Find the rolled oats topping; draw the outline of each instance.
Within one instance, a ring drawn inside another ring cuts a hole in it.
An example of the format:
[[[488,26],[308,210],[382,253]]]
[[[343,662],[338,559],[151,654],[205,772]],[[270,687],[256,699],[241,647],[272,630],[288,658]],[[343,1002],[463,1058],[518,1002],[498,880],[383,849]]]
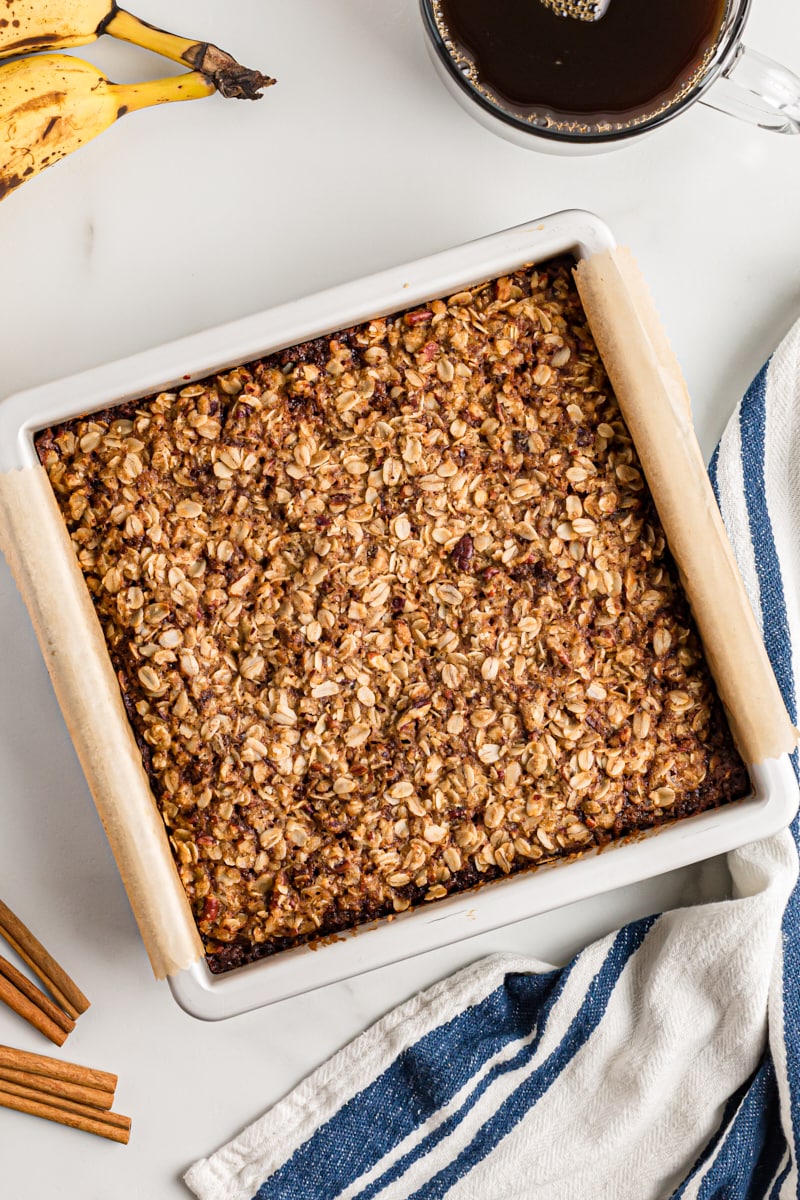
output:
[[[152,788],[212,966],[219,969],[589,848],[741,796],[750,787],[726,724],[632,443],[582,313],[567,261],[528,268],[393,317],[379,318],[172,391],[45,431],[36,441],[98,613]]]

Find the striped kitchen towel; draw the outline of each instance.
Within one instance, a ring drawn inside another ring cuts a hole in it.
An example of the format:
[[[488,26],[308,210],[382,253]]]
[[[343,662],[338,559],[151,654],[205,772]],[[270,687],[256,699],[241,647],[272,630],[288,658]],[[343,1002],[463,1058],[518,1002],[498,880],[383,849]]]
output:
[[[800,1196],[800,888],[798,884],[798,820],[788,832],[729,855],[735,899],[643,919],[590,946],[563,969],[509,956],[493,956],[422,993],[386,1017],[317,1071],[237,1139],[188,1171],[186,1182],[201,1200],[537,1200],[712,1200],[768,1200]],[[797,721],[795,686],[800,637],[800,324],[755,379],[722,438],[710,468],[719,503],[790,714]]]

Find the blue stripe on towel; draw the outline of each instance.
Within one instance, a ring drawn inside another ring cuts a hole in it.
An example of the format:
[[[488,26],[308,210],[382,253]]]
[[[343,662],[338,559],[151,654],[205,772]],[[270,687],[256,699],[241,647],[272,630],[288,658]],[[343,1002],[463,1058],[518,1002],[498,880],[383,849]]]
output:
[[[486,1122],[467,1147],[446,1167],[410,1196],[408,1200],[441,1200],[458,1180],[469,1174],[525,1117],[594,1034],[603,1017],[616,985],[629,961],[641,946],[658,917],[649,917],[627,926],[618,933],[601,968],[590,984],[580,1008],[557,1048],[544,1063],[519,1085]]]
[[[767,503],[765,485],[766,397],[768,364],[764,365],[746,393],[740,412],[743,478],[746,504],[755,559],[763,621],[764,641],[785,703],[793,722],[797,718],[795,692],[791,661],[791,638],[779,560],[777,555]]]
[[[452,1133],[475,1106],[489,1087],[499,1078],[526,1065],[536,1054],[547,1026],[550,1009],[566,983],[567,974],[564,970],[558,991],[554,991],[546,1012],[542,1010],[540,1023],[532,1040],[528,1042],[511,1058],[495,1064],[478,1083],[459,1109],[443,1120],[415,1146],[391,1164],[390,1168],[356,1194],[353,1200],[371,1200],[382,1190],[404,1174],[413,1163],[432,1151],[441,1141]],[[515,974],[506,977],[506,986],[527,991],[531,976]]]
[[[779,1200],[782,1188],[787,1178],[792,1167],[792,1160],[791,1153],[787,1152],[786,1157],[786,1163],[784,1167],[780,1172],[776,1179],[773,1187],[770,1192],[768,1200]]]
[[[540,1037],[550,1012],[569,978],[572,966],[538,975],[508,977],[503,986],[403,1052],[379,1078],[346,1104],[261,1186],[254,1200],[330,1200],[371,1169],[425,1121],[442,1109],[481,1068],[508,1044],[529,1035],[536,1026]],[[381,1112],[381,1122],[364,1123],[364,1112]],[[443,1062],[449,1063],[446,1072],[440,1068]]]
[[[789,1110],[792,1136],[796,1153],[800,1143],[800,886],[796,886],[788,902],[782,921],[783,987],[782,1001],[784,1033],[784,1050],[786,1057],[786,1085],[789,1095]],[[796,816],[790,827],[796,844],[800,847],[800,817]],[[797,772],[797,751],[792,758]]]
[[[718,506],[720,501],[718,482],[718,466],[720,454],[720,443],[718,443],[712,455],[708,468],[708,473]]]
[[[704,1148],[692,1169],[683,1182],[670,1196],[670,1200],[682,1200],[691,1184],[701,1177],[715,1155],[717,1148],[727,1135],[735,1115],[751,1084],[752,1076],[731,1096],[725,1106],[721,1120],[716,1132]]]
[[[781,1129],[775,1073],[771,1058],[767,1057],[756,1073],[717,1154],[697,1193],[697,1200],[722,1200],[725,1196],[739,1200],[765,1200],[787,1148]]]

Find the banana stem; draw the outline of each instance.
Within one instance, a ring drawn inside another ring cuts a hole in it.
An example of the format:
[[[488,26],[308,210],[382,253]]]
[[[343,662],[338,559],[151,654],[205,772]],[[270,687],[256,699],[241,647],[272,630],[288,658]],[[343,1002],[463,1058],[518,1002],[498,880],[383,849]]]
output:
[[[168,102],[199,99],[213,94],[215,90],[215,83],[201,72],[189,72],[181,75],[134,84],[113,84],[109,85],[119,104],[117,116],[122,116],[128,112]]]
[[[233,57],[212,44],[193,41],[164,31],[145,22],[123,9],[115,8],[103,31],[117,38],[134,43],[170,59],[184,63],[213,80],[216,89],[229,98],[259,99],[262,90],[275,82],[273,78],[242,66]]]

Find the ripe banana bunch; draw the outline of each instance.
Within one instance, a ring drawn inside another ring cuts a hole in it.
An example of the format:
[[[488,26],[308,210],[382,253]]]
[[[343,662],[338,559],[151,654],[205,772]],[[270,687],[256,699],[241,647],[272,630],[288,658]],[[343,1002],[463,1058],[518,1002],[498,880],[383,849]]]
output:
[[[254,99],[275,80],[240,65],[229,54],[208,43],[193,41],[159,30],[106,0],[5,0],[0,13],[0,59],[14,60],[0,66],[0,199],[29,178],[99,134],[125,114],[136,109],[175,100],[196,99],[218,91],[226,97]],[[78,46],[92,42],[105,33],[135,43],[194,69],[174,77],[132,85],[111,83],[94,65],[69,55],[48,54],[20,57],[31,52]]]
[[[171,78],[130,85],[112,84],[94,65],[69,55],[42,55],[16,60],[0,70],[0,199],[30,177],[83,145],[130,111],[168,101],[194,99],[213,94],[215,84],[201,72],[189,72]]]

